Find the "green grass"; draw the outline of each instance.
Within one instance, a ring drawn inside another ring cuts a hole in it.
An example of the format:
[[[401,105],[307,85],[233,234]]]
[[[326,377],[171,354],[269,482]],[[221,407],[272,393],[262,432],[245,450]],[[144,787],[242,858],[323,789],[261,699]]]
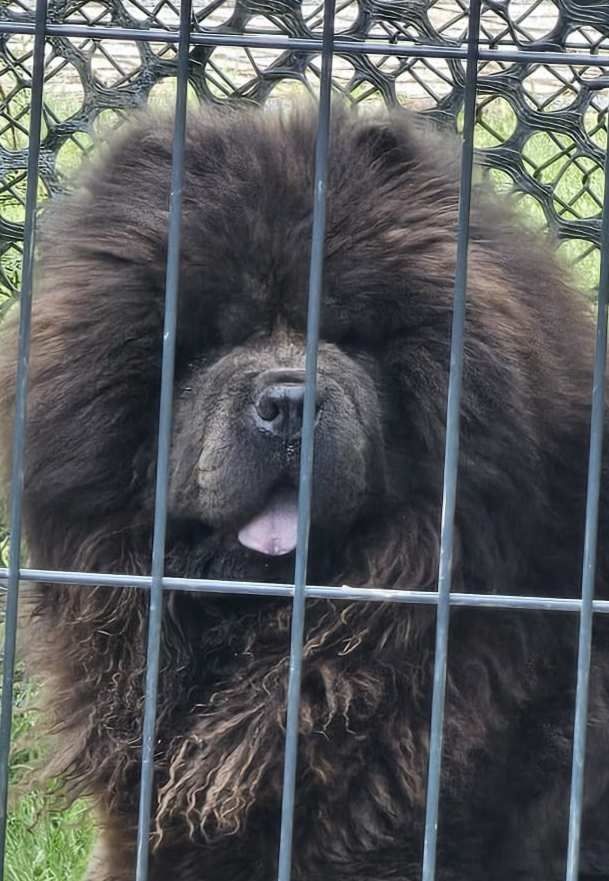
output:
[[[7,845],[7,881],[78,881],[82,876],[93,834],[86,804],[80,803],[63,812],[54,812],[51,794],[39,791],[30,791],[16,802],[9,815]],[[590,160],[582,160],[577,167],[565,165],[565,158],[560,155],[562,149],[574,149],[566,135],[557,137],[541,132],[533,135],[525,146],[524,159],[530,170],[541,168],[536,177],[544,184],[554,184],[558,210],[566,217],[598,215],[598,202],[602,197],[602,174],[591,168]],[[513,112],[503,99],[496,99],[482,108],[476,130],[476,146],[483,149],[495,147],[504,142],[513,131],[515,120]],[[571,241],[560,246],[567,264],[571,264],[577,279],[583,287],[592,290],[598,282],[599,251],[585,242]],[[0,194],[0,217],[11,223],[23,223],[26,180],[25,175],[13,172],[12,193]],[[0,266],[6,282],[0,277],[0,314],[10,289],[17,290],[20,282],[21,254],[16,248],[8,248],[0,257]],[[61,149],[58,169],[67,176],[76,169],[92,141],[86,133],[79,133]],[[27,709],[27,688],[18,680],[15,695],[14,728],[16,738],[26,732],[32,724],[32,715]],[[519,200],[519,209],[524,223],[536,228],[544,227],[546,222],[541,206],[532,196],[521,196]],[[11,780],[18,784],[36,757],[28,749],[14,752],[11,764]],[[27,145],[23,133],[8,128],[0,136],[0,143],[9,149],[18,149]],[[78,109],[73,102],[58,98],[48,112],[64,120]],[[116,125],[120,118],[115,112],[108,110],[98,120],[98,134]],[[173,83],[168,81],[157,88],[153,103],[165,103],[171,96]],[[491,178],[499,190],[511,189],[511,182],[503,172],[491,171]],[[27,127],[28,119],[27,108],[15,105],[9,108],[11,115],[18,115],[22,126]],[[0,523],[0,566],[6,563],[7,536]],[[593,195],[580,192],[584,177]],[[42,202],[48,194],[40,182],[39,196]]]
[[[45,809],[44,799],[38,793],[23,797],[18,809],[9,816],[7,833],[6,874],[7,881],[80,881],[84,874],[92,837],[86,806],[78,804],[66,811],[50,816],[39,813]]]
[[[7,828],[6,881],[79,881],[83,876],[93,837],[93,831],[86,803],[78,802],[66,810],[57,811],[50,792],[29,787],[23,781],[31,767],[39,758],[31,748],[19,749],[19,737],[25,735],[32,724],[32,714],[26,708],[28,688],[18,680],[15,690],[13,737],[16,744],[13,753],[10,770],[11,782],[19,794],[20,786],[26,791],[21,797],[17,796],[15,805],[9,814]]]
[[[31,734],[35,716],[34,704],[35,694],[33,687],[25,682],[19,665],[16,671],[13,695],[13,745],[9,770],[11,805],[8,816],[7,829],[5,875],[6,881],[80,881],[84,873],[93,838],[93,829],[87,804],[81,801],[64,810],[58,810],[51,788],[37,787],[27,781],[33,770],[41,766],[41,744],[31,742]],[[8,532],[0,526],[0,565],[6,565],[8,548]],[[0,632],[3,638],[3,625]]]

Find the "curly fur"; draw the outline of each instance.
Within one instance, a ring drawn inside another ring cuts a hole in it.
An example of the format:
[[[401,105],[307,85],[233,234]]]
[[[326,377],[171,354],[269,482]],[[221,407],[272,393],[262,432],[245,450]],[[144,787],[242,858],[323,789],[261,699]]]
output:
[[[319,376],[325,403],[318,436],[309,579],[321,583],[432,589],[436,586],[458,193],[457,162],[449,149],[407,116],[358,119],[334,109]],[[37,567],[138,574],[149,572],[171,145],[171,122],[144,115],[114,143],[73,194],[57,203],[44,227],[34,303],[26,464],[25,525],[31,561]],[[178,576],[291,580],[292,558],[264,559],[235,545],[234,523],[258,510],[270,467],[292,475],[297,456],[269,449],[243,422],[256,371],[302,361],[311,217],[315,122],[307,113],[191,113],[187,136],[173,446],[166,572]],[[499,208],[482,184],[476,186],[471,226],[454,584],[461,591],[577,597],[581,570],[594,333],[593,316],[544,241],[519,227],[508,205]],[[158,708],[151,881],[272,881],[276,867],[290,620],[290,604],[278,600],[169,593],[165,598]],[[420,874],[434,640],[434,611],[426,606],[316,601],[307,605],[293,872],[294,881],[414,881]],[[577,618],[556,613],[453,609],[451,624],[438,857],[438,881],[553,881],[564,876],[577,639]],[[91,796],[101,825],[89,881],[126,881],[133,877],[148,599],[144,591],[37,585],[23,605],[22,642],[30,671],[45,682],[49,727],[56,736],[49,773],[60,778],[68,797]],[[609,877],[607,836],[609,717],[607,626],[602,615],[595,625],[581,877]],[[1,447],[8,450],[15,356],[15,321],[8,320],[0,354]],[[597,592],[607,596],[607,499],[602,494]]]

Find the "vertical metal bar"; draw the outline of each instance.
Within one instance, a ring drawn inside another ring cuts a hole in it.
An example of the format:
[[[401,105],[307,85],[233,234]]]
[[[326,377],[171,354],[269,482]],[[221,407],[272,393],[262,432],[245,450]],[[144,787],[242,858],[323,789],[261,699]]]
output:
[[[438,819],[446,681],[450,601],[454,539],[454,521],[458,472],[460,405],[462,384],[469,228],[472,182],[480,17],[481,0],[471,0],[469,12],[468,45],[464,102],[464,139],[461,159],[457,249],[447,412],[442,511],[435,654],[425,824],[422,881],[434,881],[436,866]]]
[[[148,881],[150,819],[154,771],[154,753],[156,737],[156,713],[162,618],[162,581],[163,577],[166,533],[168,476],[171,441],[173,390],[179,275],[182,196],[184,169],[189,51],[192,0],[181,0],[180,15],[180,34],[178,48],[178,69],[172,157],[164,320],[158,452],[157,459],[153,543],[149,613],[140,793],[136,861],[136,881]]]
[[[316,402],[316,379],[326,220],[326,199],[330,135],[331,85],[334,33],[335,0],[325,0],[323,26],[318,127],[316,142],[312,239],[309,278],[305,374],[301,454],[299,479],[298,524],[292,614],[289,677],[288,682],[286,732],[278,873],[278,881],[290,881],[291,873],[296,775],[298,754],[298,736],[305,608],[305,593],[310,524],[314,445],[314,433]]]
[[[20,315],[11,472],[9,565],[8,586],[5,619],[5,640],[3,658],[2,691],[0,710],[0,881],[4,878],[4,868],[9,777],[9,763],[18,612],[20,558],[22,531],[22,502],[23,496],[27,402],[27,379],[31,317],[32,287],[42,111],[47,0],[37,0],[36,7],[32,75],[32,93],[29,136],[23,260],[20,296]]]
[[[609,145],[608,141],[605,163],[605,182],[601,239],[601,260],[597,314],[596,348],[593,381],[584,547],[582,578],[582,602],[580,617],[577,678],[568,843],[566,881],[578,881],[585,760],[593,615],[593,605],[596,571],[599,503],[602,472],[602,463],[608,308],[609,296]]]

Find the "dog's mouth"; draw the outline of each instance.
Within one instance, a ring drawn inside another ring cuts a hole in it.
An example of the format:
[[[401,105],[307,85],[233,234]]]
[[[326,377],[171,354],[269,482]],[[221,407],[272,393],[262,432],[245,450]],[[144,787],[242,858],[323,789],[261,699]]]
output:
[[[274,491],[265,503],[264,507],[239,530],[238,539],[241,545],[262,555],[273,557],[283,556],[295,551],[297,540],[298,506],[298,494],[295,488],[283,487]]]

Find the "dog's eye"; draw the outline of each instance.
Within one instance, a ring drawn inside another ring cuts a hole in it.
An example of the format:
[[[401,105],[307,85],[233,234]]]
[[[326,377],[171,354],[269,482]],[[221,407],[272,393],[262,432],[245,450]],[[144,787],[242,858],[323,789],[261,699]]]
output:
[[[381,333],[376,333],[371,327],[366,328],[353,328],[341,335],[337,342],[340,347],[346,351],[351,350],[365,352],[375,351],[378,347],[385,345],[386,336],[381,336]]]

